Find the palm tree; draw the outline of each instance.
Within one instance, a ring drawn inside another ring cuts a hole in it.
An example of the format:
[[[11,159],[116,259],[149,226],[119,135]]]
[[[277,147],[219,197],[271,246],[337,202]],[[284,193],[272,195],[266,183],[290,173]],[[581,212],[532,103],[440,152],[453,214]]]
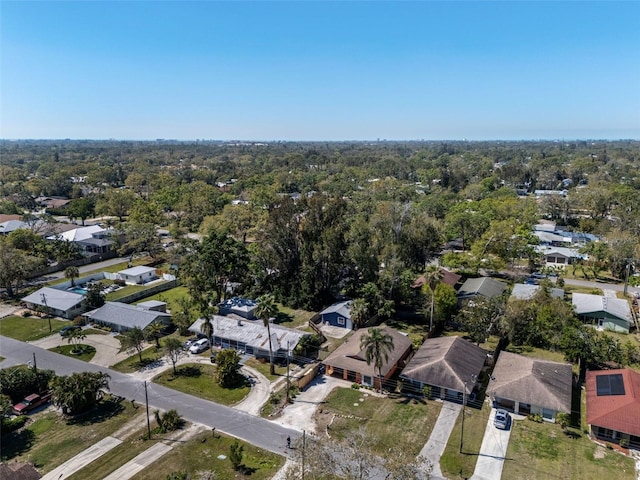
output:
[[[86,335],[82,329],[78,328],[70,331],[67,338],[69,344],[73,344],[74,348],[72,349],[72,353],[82,353],[82,349],[79,348],[82,341],[86,340]]]
[[[435,302],[435,290],[437,286],[440,282],[443,276],[441,269],[437,266],[431,264],[427,269],[424,275],[425,281],[424,288],[428,288],[431,294],[430,311],[430,326],[429,331],[431,332],[433,329],[433,321]]]
[[[165,330],[165,326],[161,323],[157,322],[153,322],[145,328],[145,332],[147,336],[147,339],[151,339],[155,340],[156,346],[158,348],[160,348],[159,338]]]
[[[255,310],[255,314],[258,318],[262,319],[265,326],[267,327],[269,340],[270,366],[270,374],[275,375],[274,357],[273,356],[270,327],[270,319],[276,316],[278,312],[278,308],[272,294],[265,294],[258,298]]]
[[[373,327],[368,330],[368,334],[364,334],[360,340],[360,349],[365,351],[365,358],[367,365],[374,364],[374,368],[378,370],[378,374],[380,383],[380,391],[382,394],[382,376],[381,369],[384,363],[388,361],[389,355],[394,349],[393,337],[379,328]]]
[[[74,266],[70,266],[66,268],[64,273],[65,277],[71,280],[71,286],[73,287],[75,286],[74,279],[79,277],[79,271],[78,267]]]
[[[349,310],[350,315],[352,323],[356,329],[362,327],[366,325],[370,318],[369,311],[369,307],[365,299],[361,298],[356,298],[350,303]]]

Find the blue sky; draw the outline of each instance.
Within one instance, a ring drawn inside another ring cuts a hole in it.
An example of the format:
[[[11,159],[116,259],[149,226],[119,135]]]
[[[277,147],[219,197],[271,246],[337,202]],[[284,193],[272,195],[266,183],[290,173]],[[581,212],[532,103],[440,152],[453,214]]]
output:
[[[640,2],[526,2],[398,1],[392,2],[230,1],[168,2],[0,1],[0,138],[325,140],[418,139],[595,139],[640,138]]]

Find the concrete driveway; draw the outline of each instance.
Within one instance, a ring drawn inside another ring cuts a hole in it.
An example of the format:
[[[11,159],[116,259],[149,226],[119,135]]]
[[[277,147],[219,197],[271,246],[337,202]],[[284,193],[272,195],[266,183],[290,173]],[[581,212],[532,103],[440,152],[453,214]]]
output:
[[[511,418],[508,430],[503,430],[497,429],[494,425],[494,421],[496,409],[492,408],[486,427],[474,473],[470,480],[497,480],[501,478],[502,471],[510,437],[511,430],[513,426],[513,418]]]
[[[81,342],[84,344],[91,345],[96,349],[96,353],[89,363],[101,366],[108,367],[128,358],[131,354],[124,352],[120,352],[121,345],[119,340],[114,335],[108,334],[93,334],[85,336],[87,338]],[[67,339],[57,334],[30,342],[29,343],[47,350],[59,346],[69,344]]]

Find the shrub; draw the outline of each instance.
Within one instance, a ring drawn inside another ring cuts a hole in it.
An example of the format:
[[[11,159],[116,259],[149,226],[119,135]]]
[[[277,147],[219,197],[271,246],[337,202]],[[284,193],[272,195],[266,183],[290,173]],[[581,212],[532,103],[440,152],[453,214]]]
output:
[[[78,326],[82,326],[86,325],[86,318],[80,315],[78,315],[73,319],[72,324]]]
[[[230,451],[229,458],[235,471],[241,470],[242,466],[243,454],[244,446],[239,444],[237,440],[230,445]]]
[[[27,310],[22,312],[22,316],[26,318],[31,316],[32,314],[33,313]]]
[[[622,438],[619,443],[621,447],[626,448],[627,448],[629,444],[629,440],[625,438]]]
[[[356,383],[353,383],[351,386],[351,388],[355,390],[359,390],[361,387],[361,385]]]
[[[23,427],[27,422],[29,417],[25,415],[4,419],[2,421],[2,433],[3,435],[19,429]]]
[[[422,392],[425,398],[431,398],[431,395],[432,391],[431,386],[427,385],[423,387]]]
[[[527,416],[528,419],[537,423],[542,423],[543,421],[543,419],[541,415],[537,414],[532,414]]]

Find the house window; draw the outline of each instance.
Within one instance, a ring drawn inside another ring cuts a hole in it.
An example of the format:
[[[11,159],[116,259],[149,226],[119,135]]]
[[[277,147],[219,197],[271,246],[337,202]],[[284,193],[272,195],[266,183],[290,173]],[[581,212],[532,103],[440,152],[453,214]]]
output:
[[[365,385],[369,386],[373,386],[373,377],[371,376],[363,375],[362,378],[362,384]]]
[[[549,420],[553,420],[554,418],[554,411],[549,409],[543,408],[542,413],[542,417],[545,419]]]
[[[341,326],[344,326],[346,323],[346,318],[344,317],[339,316],[337,319],[337,324]]]

